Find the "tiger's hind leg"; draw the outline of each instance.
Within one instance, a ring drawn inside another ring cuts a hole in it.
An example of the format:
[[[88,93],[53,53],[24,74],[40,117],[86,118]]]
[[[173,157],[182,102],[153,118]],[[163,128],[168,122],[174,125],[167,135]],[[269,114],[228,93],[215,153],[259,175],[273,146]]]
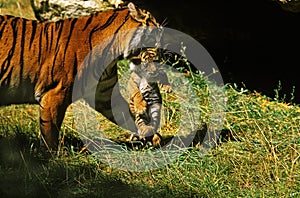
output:
[[[69,103],[67,99],[67,92],[62,90],[57,87],[49,91],[41,98],[40,103],[40,129],[42,137],[43,142],[46,147],[49,151],[54,151],[58,149],[59,143],[59,132],[62,122],[64,118],[65,112],[67,108]]]

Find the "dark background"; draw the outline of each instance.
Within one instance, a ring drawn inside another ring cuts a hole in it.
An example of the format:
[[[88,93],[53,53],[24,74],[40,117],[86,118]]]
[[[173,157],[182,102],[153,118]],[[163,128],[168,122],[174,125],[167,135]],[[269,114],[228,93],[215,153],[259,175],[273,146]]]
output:
[[[214,59],[221,72],[225,83],[237,83],[240,87],[244,86],[252,91],[257,91],[272,98],[275,98],[275,90],[280,80],[282,85],[281,97],[286,94],[286,101],[290,103],[291,93],[295,85],[295,99],[292,101],[300,104],[300,80],[297,69],[300,65],[300,32],[298,27],[300,26],[300,13],[293,13],[285,11],[275,2],[270,0],[250,0],[246,1],[234,0],[144,0],[132,0],[136,5],[148,10],[161,22],[165,20],[167,21],[166,27],[175,29],[185,33],[191,36],[200,42],[208,51]]]

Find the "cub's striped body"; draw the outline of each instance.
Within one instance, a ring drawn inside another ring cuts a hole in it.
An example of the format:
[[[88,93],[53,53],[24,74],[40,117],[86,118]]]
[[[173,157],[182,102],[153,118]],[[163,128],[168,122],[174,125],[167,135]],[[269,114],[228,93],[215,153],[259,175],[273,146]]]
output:
[[[159,126],[160,120],[160,116],[162,101],[162,99],[159,88],[158,83],[160,83],[163,90],[167,92],[171,92],[171,87],[166,74],[163,69],[159,62],[161,62],[160,51],[156,48],[145,48],[147,49],[142,49],[138,56],[131,58],[130,68],[131,70],[131,75],[129,80],[127,89],[130,94],[129,103],[129,107],[131,113],[135,119],[135,122],[138,128],[138,134],[134,134],[130,137],[138,136],[144,139],[151,137],[151,141],[154,146],[158,146],[160,144],[161,136],[157,132]],[[152,138],[153,134],[155,136]]]
[[[138,9],[130,2],[126,8],[118,9],[100,13],[86,17],[62,20],[57,22],[41,22],[8,16],[0,16],[0,106],[12,104],[16,104],[31,103],[40,105],[40,126],[42,137],[46,146],[52,150],[57,149],[58,143],[59,130],[67,108],[72,103],[72,91],[75,78],[85,78],[81,71],[89,70],[90,65],[97,65],[93,58],[86,60],[87,55],[98,45],[101,44],[102,48],[98,49],[98,57],[104,57],[113,54],[126,54],[128,46],[134,41],[135,42],[145,33],[141,31],[131,31],[121,37],[113,36],[118,32],[141,27],[152,26],[156,27],[160,26],[148,12]],[[130,116],[127,103],[120,95],[118,103],[127,107],[124,111],[120,113],[125,120],[119,120],[112,114],[111,99],[112,90],[118,79],[117,74],[117,67],[114,62],[105,69],[97,86],[96,99],[95,104],[91,104],[99,112],[112,121],[131,130],[136,130],[132,119],[127,120]],[[108,36],[112,39],[107,40]],[[89,82],[88,79],[83,82]]]

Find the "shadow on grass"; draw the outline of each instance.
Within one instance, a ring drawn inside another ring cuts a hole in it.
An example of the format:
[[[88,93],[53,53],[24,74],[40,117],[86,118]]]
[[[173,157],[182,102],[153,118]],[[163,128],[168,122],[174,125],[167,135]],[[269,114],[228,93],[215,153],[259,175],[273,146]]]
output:
[[[215,142],[215,145],[219,145],[219,146],[223,143],[230,141],[238,141],[232,134],[229,130],[225,129],[221,129],[223,130],[216,132],[217,134],[218,135],[214,134],[215,136],[216,137],[212,140],[210,141]],[[208,129],[206,125],[205,124],[201,130],[194,131],[195,136],[193,139],[193,141],[190,146],[195,146],[203,144],[204,139],[208,139],[209,137],[209,135],[207,135],[208,131]]]
[[[130,181],[126,182],[120,180],[119,173],[108,174],[103,171],[101,167],[106,165],[100,164],[87,155],[71,154],[67,156],[61,156],[54,159],[45,159],[38,148],[39,141],[31,138],[31,137],[19,131],[15,136],[4,137],[0,135],[0,197],[142,197],[166,197],[167,191],[163,190],[159,192],[155,189],[150,187],[130,184]]]

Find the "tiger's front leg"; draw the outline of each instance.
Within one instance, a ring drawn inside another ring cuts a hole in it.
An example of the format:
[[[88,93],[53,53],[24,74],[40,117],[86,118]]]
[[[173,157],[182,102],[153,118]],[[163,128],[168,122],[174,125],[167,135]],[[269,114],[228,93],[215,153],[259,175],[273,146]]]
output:
[[[66,109],[67,109],[69,102],[67,98],[67,91],[63,91],[58,87],[55,88],[49,91],[41,98],[40,105],[40,129],[42,137],[43,142],[46,147],[49,151],[57,150],[58,149],[59,137],[59,131],[63,121]]]

